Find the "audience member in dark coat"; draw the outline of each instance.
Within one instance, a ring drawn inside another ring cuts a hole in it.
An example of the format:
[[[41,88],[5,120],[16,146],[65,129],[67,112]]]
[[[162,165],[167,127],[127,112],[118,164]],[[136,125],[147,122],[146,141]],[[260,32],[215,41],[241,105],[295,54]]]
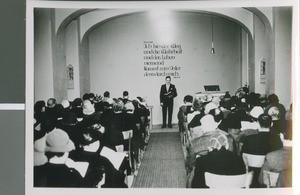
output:
[[[270,116],[266,114],[261,114],[258,119],[259,125],[260,126],[258,130],[259,132],[258,134],[250,135],[245,138],[244,143],[242,147],[242,153],[245,153],[257,155],[266,155],[267,153],[272,151],[281,149],[283,146],[282,141],[281,141],[279,136],[276,134],[270,132],[270,127],[272,120]]]
[[[73,142],[68,137],[67,133],[59,129],[55,129],[49,133],[46,138],[46,147],[45,149],[47,158],[49,159],[48,163],[41,166],[40,167],[38,175],[39,175],[41,180],[45,182],[44,184],[39,183],[41,186],[54,187],[78,187],[82,186],[83,178],[75,169],[68,167],[67,163],[68,159],[69,152],[75,149]]]
[[[244,153],[256,155],[265,155],[270,152],[273,151],[281,149],[283,146],[282,142],[280,138],[277,134],[270,132],[270,128],[272,120],[271,116],[270,116],[266,114],[261,114],[258,118],[259,125],[258,129],[259,133],[247,136],[244,141],[241,151],[241,153]],[[251,187],[260,187],[260,185],[258,182],[258,176],[261,168],[249,167],[249,171],[254,171],[253,181],[252,182]]]
[[[205,184],[205,178],[204,173],[207,172],[223,175],[238,175],[246,173],[245,165],[241,157],[234,153],[228,150],[229,146],[227,137],[221,133],[215,135],[210,139],[209,144],[210,152],[206,155],[197,158],[195,165],[195,171],[194,176],[191,187],[194,188],[208,188]]]

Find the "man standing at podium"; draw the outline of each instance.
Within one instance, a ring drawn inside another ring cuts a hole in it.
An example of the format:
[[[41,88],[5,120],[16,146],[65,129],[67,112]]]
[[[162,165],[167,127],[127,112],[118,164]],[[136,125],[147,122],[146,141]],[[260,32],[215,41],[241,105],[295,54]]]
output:
[[[161,86],[160,95],[160,104],[162,107],[163,123],[162,128],[166,128],[166,123],[167,111],[168,113],[168,127],[171,128],[172,128],[172,122],[173,104],[173,99],[177,96],[177,92],[175,86],[176,85],[171,84],[171,77],[169,76],[168,75],[165,79],[166,82],[167,83]]]

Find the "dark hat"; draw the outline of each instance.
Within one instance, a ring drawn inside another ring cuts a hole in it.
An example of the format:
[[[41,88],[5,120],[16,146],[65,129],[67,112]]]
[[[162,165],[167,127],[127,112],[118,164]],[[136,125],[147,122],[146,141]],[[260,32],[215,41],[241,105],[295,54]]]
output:
[[[272,94],[268,96],[268,99],[270,103],[275,103],[279,102],[278,96],[276,94]]]
[[[41,112],[43,107],[45,107],[45,101],[41,100],[42,101],[37,101],[34,105],[34,112]]]
[[[83,121],[85,126],[88,127],[95,124],[99,124],[101,121],[101,114],[97,113],[92,114],[90,117],[87,118]]]
[[[78,107],[82,107],[83,101],[81,98],[77,98],[73,100],[75,101],[72,102],[72,107],[74,108]]]
[[[233,129],[240,129],[241,127],[241,122],[240,118],[237,114],[233,113],[232,113],[228,115],[226,119],[227,123],[227,127]]]
[[[78,123],[77,118],[75,113],[71,112],[67,112],[63,114],[62,123],[69,125],[74,125]]]

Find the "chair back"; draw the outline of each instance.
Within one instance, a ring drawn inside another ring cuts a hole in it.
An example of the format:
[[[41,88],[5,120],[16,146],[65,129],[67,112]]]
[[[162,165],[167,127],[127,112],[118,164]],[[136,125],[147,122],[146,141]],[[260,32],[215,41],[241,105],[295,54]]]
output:
[[[205,172],[205,179],[206,185],[210,188],[222,189],[227,188],[227,189],[234,188],[249,188],[250,185],[252,181],[253,176],[253,172],[251,172],[239,175],[220,175],[207,172]]]
[[[251,154],[243,153],[243,159],[247,169],[248,169],[249,165],[250,167],[261,168],[264,163],[265,157],[265,155],[255,155]]]
[[[117,152],[124,152],[124,145],[116,145],[115,147]]]
[[[266,171],[268,170],[263,170],[263,182],[268,188],[272,187],[276,187],[277,185],[277,183],[279,176],[280,173],[276,172]]]
[[[123,151],[127,154],[129,162],[129,166],[132,167],[132,158],[131,154],[132,156],[131,145],[131,139],[133,136],[133,130],[127,130],[129,131],[124,131],[122,132],[123,136],[124,141],[125,140],[129,140],[128,148],[128,152],[127,149],[125,152],[123,147]]]
[[[124,140],[128,140],[128,139],[132,138],[133,134],[133,130],[127,130],[129,131],[124,131],[122,132]]]

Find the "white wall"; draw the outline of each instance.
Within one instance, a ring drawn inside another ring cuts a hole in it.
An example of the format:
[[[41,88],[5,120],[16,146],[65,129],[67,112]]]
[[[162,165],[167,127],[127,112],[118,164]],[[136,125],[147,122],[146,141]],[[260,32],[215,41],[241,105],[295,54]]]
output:
[[[280,102],[284,104],[288,108],[291,101],[291,54],[292,32],[291,33],[292,25],[292,7],[283,7],[281,8],[274,8],[274,23],[275,45],[275,93],[278,95]]]
[[[162,35],[166,36],[165,39],[170,37],[172,43],[180,44],[184,53],[176,56],[176,60],[165,62],[170,65],[183,67],[180,73],[180,78],[173,78],[172,82],[177,86],[178,96],[175,100],[173,118],[173,122],[177,122],[176,115],[179,107],[182,103],[183,97],[188,94],[192,95],[196,92],[203,91],[203,85],[210,84],[219,84],[222,91],[229,91],[233,94],[237,88],[241,86],[241,76],[240,27],[225,19],[214,17],[214,43],[216,51],[214,55],[210,54],[211,40],[211,15],[182,12],[174,15],[173,19],[168,22],[174,25],[173,31],[166,33],[160,33],[156,34],[155,27],[159,20],[153,23],[147,14],[143,13],[125,16],[108,21],[97,28],[89,35],[90,69],[90,91],[100,94],[109,89],[112,97],[121,97],[124,90],[128,90],[132,98],[138,96],[146,97],[150,105],[154,105],[153,114],[154,112],[153,124],[161,124],[161,110],[159,104],[159,95],[160,85],[164,83],[164,77],[144,77],[143,45],[144,41],[149,41],[158,42]]]

